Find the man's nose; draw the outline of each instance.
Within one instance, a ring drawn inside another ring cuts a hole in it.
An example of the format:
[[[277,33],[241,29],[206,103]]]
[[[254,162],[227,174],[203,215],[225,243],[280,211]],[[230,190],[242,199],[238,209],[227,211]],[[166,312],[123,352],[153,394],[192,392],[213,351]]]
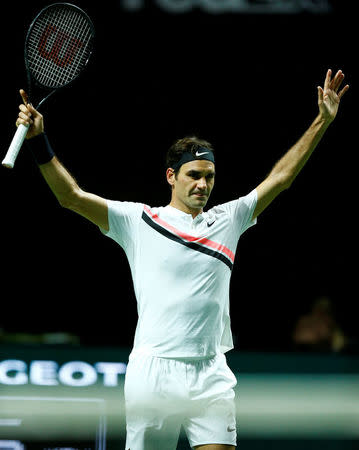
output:
[[[207,182],[205,177],[203,177],[198,180],[198,184],[197,185],[199,189],[203,190],[207,188]]]

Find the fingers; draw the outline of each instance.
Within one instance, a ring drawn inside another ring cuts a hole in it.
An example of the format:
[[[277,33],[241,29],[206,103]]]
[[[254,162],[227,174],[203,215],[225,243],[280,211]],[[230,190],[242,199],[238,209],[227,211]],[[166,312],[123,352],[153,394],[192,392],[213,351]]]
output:
[[[344,75],[342,71],[340,70],[338,70],[338,71],[333,79],[330,84],[330,88],[336,92],[340,86],[344,78]]]
[[[33,120],[31,119],[31,115],[32,115],[29,109],[28,108],[28,97],[26,93],[22,88],[19,92],[24,103],[19,105],[20,113],[19,111],[18,117],[16,121],[16,125],[17,127],[21,124],[25,125],[26,126],[30,126],[33,124]]]
[[[328,90],[329,88],[332,72],[331,69],[328,69],[324,83],[324,91]]]
[[[30,126],[34,123],[30,116],[22,112],[20,112],[16,121],[16,126],[19,126],[19,124],[22,124],[26,126]]]
[[[349,85],[346,85],[338,94],[339,99],[343,98],[342,97],[349,88]]]
[[[26,107],[24,104],[20,104],[19,107],[20,112],[19,112],[16,124],[17,127],[19,124],[27,125],[25,126],[30,126],[34,123],[33,119],[33,115],[31,111],[31,109],[37,113],[29,104]]]
[[[338,92],[338,90],[340,87],[344,79],[344,73],[340,70],[338,70],[338,71],[333,79],[330,84],[330,88],[336,92],[340,100],[345,93],[346,93],[349,88],[349,85],[345,85],[343,89]]]
[[[28,121],[30,124],[34,122],[33,121],[31,118],[31,115],[25,114],[27,113],[20,112],[18,116],[19,118],[25,120],[23,121]]]
[[[18,119],[17,119],[15,124],[17,128],[20,124],[27,126],[31,126],[30,122],[28,121],[30,120],[25,120],[20,118],[19,116]]]
[[[23,105],[19,105],[19,109],[23,111],[24,112],[29,111],[35,118],[38,114],[40,117],[40,113],[33,107],[31,103],[28,103],[28,96],[26,92],[22,89],[19,90],[21,91],[19,91],[23,101]]]
[[[327,72],[324,84],[324,91],[331,90],[332,90],[337,93],[338,90],[344,79],[344,74],[342,70],[338,70],[333,79],[331,79],[332,73],[331,69],[330,68]],[[349,86],[348,85],[340,91],[340,97],[348,90]]]
[[[27,114],[31,115],[31,113],[28,107],[23,104],[20,104],[19,106],[19,110],[23,112],[24,113],[29,113]]]
[[[30,117],[32,116],[33,118],[40,117],[41,117],[41,114],[29,103],[25,106],[24,104],[20,104],[19,107],[20,111],[21,111],[26,114]]]
[[[28,96],[24,90],[23,89],[19,89],[21,90],[19,91],[23,101],[24,105],[27,105],[28,103]]]
[[[35,109],[28,101],[28,96],[26,92],[22,89],[19,90],[23,103],[19,105],[19,111],[16,123],[17,128],[21,124],[30,127],[27,137],[35,136],[43,132],[44,132],[44,127],[43,118],[42,114]]]
[[[19,112],[18,116],[18,120],[20,120],[20,123],[27,124],[33,124],[32,115],[28,107],[27,108],[24,104],[20,104],[19,107],[20,112]]]

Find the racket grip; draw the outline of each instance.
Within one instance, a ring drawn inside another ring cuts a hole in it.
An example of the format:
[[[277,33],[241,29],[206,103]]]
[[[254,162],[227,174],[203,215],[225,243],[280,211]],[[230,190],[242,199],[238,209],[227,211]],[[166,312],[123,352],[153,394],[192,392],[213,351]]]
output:
[[[17,129],[5,157],[2,162],[2,165],[7,168],[13,168],[18,154],[25,139],[29,127],[22,124],[20,124]]]

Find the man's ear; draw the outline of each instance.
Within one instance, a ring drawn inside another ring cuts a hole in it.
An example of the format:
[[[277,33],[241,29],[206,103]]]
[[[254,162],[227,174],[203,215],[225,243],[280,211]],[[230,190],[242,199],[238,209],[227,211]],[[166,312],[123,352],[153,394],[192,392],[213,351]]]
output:
[[[173,169],[172,168],[168,168],[166,171],[166,177],[167,181],[170,185],[173,188],[175,181],[175,173]]]

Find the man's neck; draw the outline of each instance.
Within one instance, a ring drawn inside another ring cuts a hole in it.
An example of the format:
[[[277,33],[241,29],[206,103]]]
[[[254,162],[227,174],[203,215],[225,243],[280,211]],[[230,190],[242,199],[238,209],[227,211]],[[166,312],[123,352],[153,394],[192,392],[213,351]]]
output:
[[[188,206],[180,202],[176,202],[173,198],[169,204],[172,207],[192,216],[193,219],[203,212],[203,209],[196,209],[188,208]]]

